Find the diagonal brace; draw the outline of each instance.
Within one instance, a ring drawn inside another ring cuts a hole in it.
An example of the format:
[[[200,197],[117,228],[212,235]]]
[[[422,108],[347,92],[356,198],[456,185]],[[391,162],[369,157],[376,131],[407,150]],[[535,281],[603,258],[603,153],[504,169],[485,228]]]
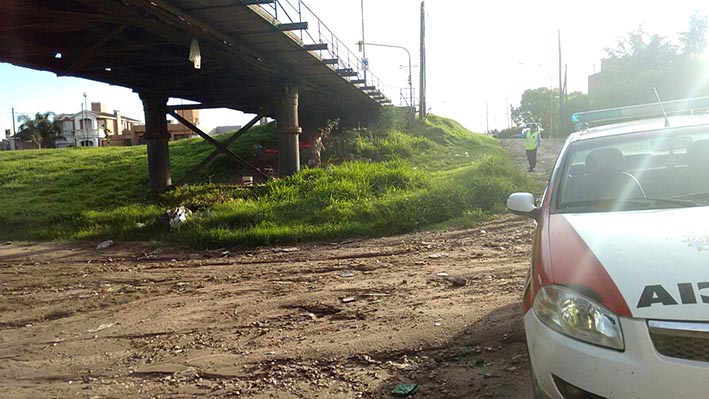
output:
[[[131,25],[127,23],[119,26],[93,45],[82,57],[82,58],[72,64],[65,72],[67,74],[71,74],[75,72],[80,68],[90,61],[95,57],[96,52],[100,50],[100,48],[117,36],[125,30]]]
[[[236,154],[228,147],[245,132],[255,125],[259,120],[265,116],[266,112],[263,111],[223,143],[219,142],[199,129],[180,115],[174,110],[170,109],[168,113],[208,142],[217,148],[211,154],[192,169],[181,179],[178,185],[182,185],[186,184],[193,179],[197,172],[198,172],[214,160],[220,153],[224,153],[232,158],[238,163],[251,169],[266,178],[268,179],[272,178]]]

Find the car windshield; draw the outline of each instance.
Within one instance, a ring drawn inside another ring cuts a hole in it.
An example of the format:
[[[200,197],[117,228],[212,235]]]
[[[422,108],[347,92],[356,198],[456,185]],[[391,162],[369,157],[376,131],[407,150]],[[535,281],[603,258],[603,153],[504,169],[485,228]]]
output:
[[[617,135],[581,140],[571,144],[565,157],[555,208],[560,212],[594,212],[678,208],[709,205],[709,128],[680,129]]]

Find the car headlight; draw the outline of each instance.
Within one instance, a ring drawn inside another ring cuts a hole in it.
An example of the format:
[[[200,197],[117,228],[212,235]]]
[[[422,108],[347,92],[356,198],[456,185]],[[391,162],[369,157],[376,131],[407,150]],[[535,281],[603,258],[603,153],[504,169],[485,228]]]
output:
[[[545,325],[558,332],[571,337],[593,344],[624,351],[624,342],[618,317],[612,312],[593,300],[576,291],[557,285],[550,285],[540,289],[535,298],[533,305],[534,312]]]

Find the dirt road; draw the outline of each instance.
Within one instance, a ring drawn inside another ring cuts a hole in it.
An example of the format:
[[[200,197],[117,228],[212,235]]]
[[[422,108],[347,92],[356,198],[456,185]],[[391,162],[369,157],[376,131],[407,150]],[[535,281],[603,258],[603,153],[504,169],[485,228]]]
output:
[[[532,222],[505,215],[474,229],[411,234],[386,238],[256,250],[203,252],[119,243],[100,251],[95,243],[74,245],[6,243],[0,246],[0,397],[17,398],[152,398],[183,397],[310,398],[388,398],[397,384],[420,384],[414,398],[527,398],[530,388],[519,297],[528,265]],[[541,151],[537,176],[547,176],[559,145],[547,142]],[[522,140],[502,141],[515,156],[523,157]]]

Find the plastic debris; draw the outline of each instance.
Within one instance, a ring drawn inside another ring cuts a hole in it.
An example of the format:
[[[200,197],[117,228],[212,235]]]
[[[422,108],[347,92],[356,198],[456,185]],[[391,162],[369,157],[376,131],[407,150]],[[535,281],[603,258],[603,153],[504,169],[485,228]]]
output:
[[[444,272],[441,272],[436,274],[438,275],[436,276],[441,277],[448,277],[448,273]]]
[[[201,69],[201,53],[197,38],[193,38],[191,42],[190,47],[189,60],[192,62],[195,69]]]
[[[109,323],[107,324],[103,324],[99,325],[96,329],[91,329],[87,331],[89,332],[97,332],[111,327],[115,324],[113,323]]]
[[[340,277],[347,278],[355,276],[355,273],[352,271],[346,271],[341,273],[340,272]]]
[[[107,240],[102,242],[97,245],[97,250],[100,250],[108,248],[114,244],[115,243],[111,240]]]
[[[433,259],[438,259],[446,257],[448,257],[448,254],[446,253],[434,253],[436,254],[429,255],[428,258]]]
[[[304,313],[300,313],[300,316],[313,320],[317,319],[317,317],[314,313],[310,312],[302,312]]]
[[[290,247],[288,248],[275,248],[274,247],[273,252],[279,253],[277,252],[287,252],[285,253],[291,252],[295,252],[299,251],[299,248],[295,247]]]
[[[417,384],[400,384],[395,386],[391,393],[394,395],[403,396],[411,395],[417,392],[419,385]]]
[[[354,297],[345,297],[347,298],[343,298],[342,301],[344,303],[348,303],[353,302],[357,299]]]
[[[182,205],[181,207],[166,211],[160,218],[161,223],[162,222],[171,230],[178,228],[187,221],[188,218],[192,215],[192,211]]]

